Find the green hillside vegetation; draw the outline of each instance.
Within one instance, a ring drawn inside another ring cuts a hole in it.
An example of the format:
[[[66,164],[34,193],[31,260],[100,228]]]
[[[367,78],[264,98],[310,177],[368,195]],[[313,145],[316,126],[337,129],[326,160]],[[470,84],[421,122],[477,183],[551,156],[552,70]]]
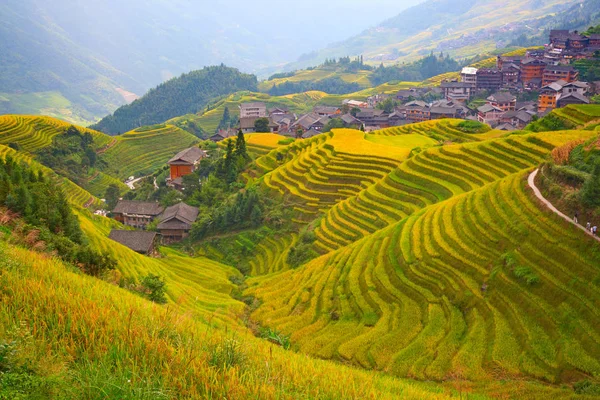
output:
[[[372,163],[363,171],[358,157],[343,161],[352,164],[352,173],[361,176],[366,187],[337,186],[328,189],[322,179],[331,182],[345,155],[316,138],[304,149],[264,177],[264,184],[283,194],[295,207],[298,223],[320,220],[313,238],[313,250],[324,255],[300,267],[250,280],[247,293],[256,296],[261,306],[251,315],[261,323],[290,335],[295,348],[318,357],[343,361],[401,376],[439,380],[458,375],[473,381],[488,380],[493,376],[526,377],[552,382],[598,378],[600,371],[596,349],[589,341],[598,341],[597,324],[585,322],[598,320],[600,261],[596,245],[557,217],[539,208],[525,188],[526,173],[545,159],[555,146],[596,134],[584,131],[568,131],[555,134],[512,135],[505,139],[485,140],[464,133],[442,121],[437,122],[436,135],[429,128],[422,131],[442,143],[464,143],[427,149],[379,175],[374,174],[381,165]],[[403,135],[410,131],[380,131],[384,135]],[[564,330],[565,324],[577,324],[577,328]],[[373,175],[371,184],[364,180]]]
[[[106,172],[123,180],[130,176],[137,176],[151,174],[166,165],[166,162],[178,152],[197,143],[198,139],[190,133],[171,125],[159,125],[132,131],[119,136],[115,137],[115,143],[105,150],[99,158],[107,164]]]
[[[191,72],[170,80],[151,90],[142,97],[131,104],[121,107],[109,116],[92,126],[92,128],[109,134],[119,134],[142,126],[157,124],[178,116],[189,113],[195,113],[202,109],[212,99],[242,90],[256,90],[257,81],[255,76],[241,73],[236,69],[221,66],[217,66]]]
[[[493,131],[469,135],[457,120],[441,120],[367,134],[352,130],[338,130],[307,140],[282,144],[277,134],[250,135],[246,146],[254,158],[237,179],[248,179],[248,185],[232,186],[234,199],[255,190],[291,212],[280,214],[287,230],[265,226],[174,248],[161,246],[159,258],[144,257],[106,238],[112,228],[122,228],[119,223],[82,209],[77,186],[65,179],[58,182],[71,202],[89,246],[115,260],[115,268],[98,279],[81,274],[69,263],[47,256],[43,247],[20,242],[19,226],[2,222],[0,238],[0,342],[7,351],[0,360],[0,395],[7,397],[72,398],[317,398],[514,398],[525,399],[550,398],[592,399],[598,388],[598,315],[600,250],[573,227],[541,208],[525,187],[524,177],[557,147],[576,140],[598,139],[594,131],[519,134],[488,140]],[[143,286],[148,276],[158,276],[166,285],[166,306],[151,303]],[[251,278],[246,281],[238,269],[219,262],[231,259],[223,251],[240,252],[245,248]],[[0,154],[27,163],[34,170],[48,170],[23,153],[0,144]],[[204,256],[189,256],[188,245],[203,249]],[[312,252],[323,255],[305,263],[301,255]],[[154,135],[159,125],[130,135]],[[362,368],[308,358],[305,354]]]

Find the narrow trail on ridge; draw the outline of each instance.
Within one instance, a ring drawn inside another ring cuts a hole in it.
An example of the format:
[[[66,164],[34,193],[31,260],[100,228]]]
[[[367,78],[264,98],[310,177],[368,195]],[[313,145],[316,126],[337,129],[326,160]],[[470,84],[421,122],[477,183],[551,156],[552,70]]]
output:
[[[584,227],[579,224],[574,222],[572,218],[569,217],[560,211],[548,200],[542,195],[540,190],[536,187],[535,183],[535,179],[539,173],[539,169],[537,169],[531,173],[528,178],[528,183],[529,187],[533,190],[536,197],[546,206],[552,211],[556,214],[565,220],[574,225],[583,231],[589,236],[600,242],[600,238],[595,236],[591,233]]]

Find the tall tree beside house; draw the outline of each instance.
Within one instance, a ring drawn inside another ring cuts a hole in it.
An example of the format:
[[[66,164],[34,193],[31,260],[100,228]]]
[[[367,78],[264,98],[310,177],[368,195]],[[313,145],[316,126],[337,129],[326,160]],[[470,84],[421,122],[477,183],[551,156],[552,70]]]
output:
[[[119,200],[120,194],[120,189],[118,185],[114,184],[110,184],[108,188],[106,189],[105,196],[106,203],[109,209],[112,210],[114,209]]]
[[[295,135],[297,139],[302,138],[302,136],[304,133],[304,132],[303,128],[299,126],[296,130]]]
[[[329,132],[333,129],[337,129],[344,128],[345,126],[344,122],[342,119],[338,118],[334,118],[330,120],[329,120],[323,129],[323,132]]]
[[[236,141],[235,150],[235,155],[240,158],[247,159],[248,157],[246,144],[244,135],[243,131],[239,128]]]
[[[258,118],[255,122],[254,127],[256,132],[261,133],[266,133],[270,132],[269,122],[269,118]]]
[[[217,128],[217,131],[229,129],[231,126],[231,117],[229,109],[227,106],[225,106],[222,118]]]

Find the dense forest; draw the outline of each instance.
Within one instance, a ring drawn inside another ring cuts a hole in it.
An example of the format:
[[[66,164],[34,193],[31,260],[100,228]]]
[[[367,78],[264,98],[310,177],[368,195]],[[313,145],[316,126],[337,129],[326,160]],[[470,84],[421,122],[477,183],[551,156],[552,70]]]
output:
[[[461,66],[459,62],[453,59],[448,55],[441,54],[437,56],[432,53],[430,55],[410,64],[386,67],[382,65],[375,69],[370,79],[373,85],[380,85],[387,82],[396,81],[410,81],[415,82],[424,80],[440,74],[459,70]]]
[[[211,100],[217,97],[244,90],[257,91],[257,76],[241,73],[239,70],[222,65],[210,67],[184,74],[179,77],[170,80],[149,91],[146,95],[130,104],[117,109],[113,115],[105,117],[91,128],[110,134],[120,134],[141,126],[161,123],[169,119],[185,114],[198,112]]]

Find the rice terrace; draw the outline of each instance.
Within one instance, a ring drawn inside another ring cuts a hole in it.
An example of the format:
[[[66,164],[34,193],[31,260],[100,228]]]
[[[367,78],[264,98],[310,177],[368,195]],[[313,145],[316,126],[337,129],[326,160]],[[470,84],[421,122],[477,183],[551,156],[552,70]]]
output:
[[[354,0],[276,4],[232,4],[227,11],[214,4],[179,2],[107,4],[10,0],[0,12],[0,126],[0,400],[349,399],[600,400],[600,18],[600,4],[595,0],[512,1],[447,0],[374,1],[367,6]]]

